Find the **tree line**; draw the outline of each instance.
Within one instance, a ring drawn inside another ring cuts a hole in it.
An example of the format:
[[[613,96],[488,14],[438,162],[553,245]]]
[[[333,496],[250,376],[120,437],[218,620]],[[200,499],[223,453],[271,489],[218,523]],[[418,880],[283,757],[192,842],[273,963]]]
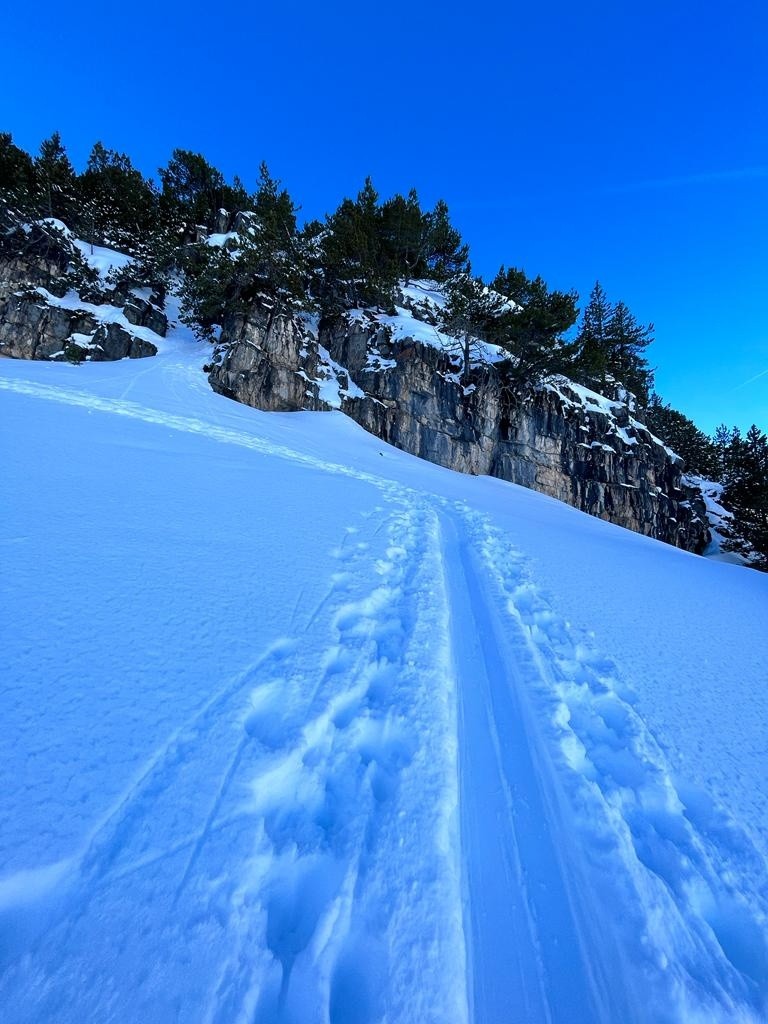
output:
[[[744,435],[737,427],[719,426],[711,439],[687,417],[667,404],[658,396],[653,394],[644,417],[647,426],[683,458],[687,472],[724,485],[719,503],[734,515],[734,548],[751,547],[757,555],[757,566],[768,571],[768,435],[753,424]]]
[[[75,171],[58,132],[44,141],[36,158],[16,147],[9,133],[0,134],[0,194],[5,202],[28,216],[59,218],[85,240],[119,249],[135,257],[131,273],[162,291],[175,271],[184,271],[183,315],[201,337],[211,337],[226,313],[245,309],[258,298],[278,312],[312,307],[328,318],[359,306],[392,310],[401,280],[432,278],[444,287],[449,301],[441,326],[462,336],[465,349],[464,376],[471,374],[470,339],[490,341],[509,354],[504,366],[512,391],[521,392],[551,374],[562,373],[598,389],[618,380],[646,404],[653,375],[642,353],[650,342],[652,328],[639,325],[623,302],[611,307],[600,285],[595,286],[578,328],[577,293],[550,290],[541,277],[530,278],[522,269],[502,267],[489,284],[472,272],[468,248],[450,219],[447,203],[440,199],[432,209],[423,209],[415,190],[382,200],[368,178],[355,198],[345,198],[333,213],[298,226],[298,207],[262,163],[256,189],[250,193],[237,175],[230,182],[200,154],[177,148],[158,173],[158,182],[145,178],[126,155],[95,143],[82,174]],[[206,236],[235,222],[237,234],[221,246],[206,245]]]

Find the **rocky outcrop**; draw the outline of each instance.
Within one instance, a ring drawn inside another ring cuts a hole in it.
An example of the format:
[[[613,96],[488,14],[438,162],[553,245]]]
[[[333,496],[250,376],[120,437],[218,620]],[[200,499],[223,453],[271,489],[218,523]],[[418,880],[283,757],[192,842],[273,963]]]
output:
[[[166,336],[168,325],[168,319],[166,315],[156,304],[133,294],[129,294],[123,306],[123,314],[128,322],[137,326],[145,327],[162,337]]]
[[[683,462],[629,415],[626,406],[585,391],[562,379],[543,386],[523,400],[510,391],[501,372],[490,366],[475,368],[469,385],[460,381],[452,354],[410,337],[392,340],[389,329],[372,316],[359,315],[323,325],[317,335],[303,322],[255,311],[248,318],[226,326],[208,378],[215,390],[260,409],[327,409],[320,381],[330,363],[338,376],[342,366],[359,388],[339,380],[340,407],[366,429],[403,450],[460,472],[491,475],[541,491],[598,517],[689,550],[702,551],[709,539],[701,493],[683,483]]]
[[[21,359],[39,359],[64,358],[64,352],[73,334],[82,338],[93,335],[97,328],[97,321],[89,312],[79,310],[75,311],[47,303],[41,296],[35,293],[15,293],[5,298],[0,298],[0,355]]]
[[[44,360],[98,361],[151,356],[157,354],[157,348],[146,335],[147,331],[165,337],[168,325],[166,314],[153,302],[138,296],[125,287],[108,287],[94,270],[89,268],[67,229],[55,222],[44,221],[24,225],[16,216],[0,234],[0,355],[14,358]],[[82,299],[73,288],[76,283]],[[131,331],[132,325],[142,330]]]
[[[114,322],[101,323],[93,335],[88,350],[90,358],[94,361],[143,358],[157,354],[157,347],[149,341],[134,334],[118,323]]]
[[[321,409],[325,407],[319,397],[317,387],[313,382],[317,371],[318,353],[316,340],[306,323],[300,319],[277,315],[261,307],[254,307],[247,317],[237,316],[230,318],[223,331],[224,342],[217,347],[208,378],[214,391],[259,409],[270,411],[292,411],[300,409]]]
[[[67,277],[79,255],[62,231],[44,221],[27,225],[15,224],[0,235],[0,296],[5,296],[16,290],[41,287],[58,296],[63,296],[70,286]]]
[[[157,348],[151,342],[132,333],[117,322],[100,322],[92,312],[64,307],[47,302],[44,297],[36,293],[15,293],[4,299],[0,297],[0,355],[21,359],[90,361],[101,361],[150,356],[157,354]]]

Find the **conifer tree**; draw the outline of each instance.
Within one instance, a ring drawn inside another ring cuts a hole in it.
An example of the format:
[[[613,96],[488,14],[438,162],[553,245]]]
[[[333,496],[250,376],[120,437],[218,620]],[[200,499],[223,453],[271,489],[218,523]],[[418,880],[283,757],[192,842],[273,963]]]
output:
[[[406,282],[413,278],[425,276],[428,271],[427,265],[428,247],[430,228],[428,216],[421,211],[416,189],[411,189],[407,197],[397,194],[383,204],[381,215],[381,229],[383,245],[398,277],[404,277]]]
[[[715,444],[686,416],[673,408],[654,393],[650,397],[643,419],[646,426],[667,445],[684,459],[686,470],[712,480],[717,480],[720,476],[719,461]]]
[[[59,218],[72,227],[76,213],[75,188],[76,175],[65,149],[58,130],[41,144],[39,155],[34,163],[34,168],[38,194],[38,202],[41,213],[45,216]]]
[[[574,292],[550,291],[541,276],[531,279],[520,269],[502,267],[493,282],[492,287],[511,302],[505,308],[497,334],[499,343],[512,357],[506,369],[506,383],[518,394],[535,385],[547,376],[569,372],[577,349],[575,344],[565,342],[563,335],[576,323],[578,295]]]
[[[576,338],[577,352],[575,372],[582,381],[592,387],[604,388],[608,369],[609,345],[609,326],[613,309],[601,284],[596,281],[583,312],[581,324]]]
[[[452,225],[450,221],[448,207],[444,200],[439,199],[431,213],[427,215],[428,223],[428,231],[426,245],[427,252],[426,259],[430,276],[439,281],[444,281],[453,276],[469,272],[469,247],[462,242],[460,233]]]
[[[77,180],[77,190],[81,208],[81,216],[88,238],[127,252],[136,253],[144,240],[155,228],[158,210],[158,197],[154,188],[132,164],[129,157],[108,149],[99,141],[94,144],[85,171]]]
[[[723,468],[723,503],[735,516],[737,529],[758,555],[757,567],[768,569],[768,437],[754,423],[744,437],[735,426],[731,432],[723,427],[718,428],[715,441]]]
[[[505,308],[505,302],[502,296],[485,285],[481,279],[468,273],[461,273],[448,280],[446,288],[446,304],[443,311],[442,326],[446,332],[456,337],[461,345],[462,363],[462,383],[467,387],[471,375],[473,354],[477,341],[495,341],[498,333],[501,316]]]
[[[296,215],[298,211],[286,189],[280,189],[280,182],[271,176],[266,163],[262,162],[260,166],[260,175],[258,187],[253,197],[251,206],[264,234],[276,245],[288,245],[296,235]]]
[[[328,218],[321,245],[322,249],[321,263],[324,282],[321,305],[325,313],[332,315],[346,308],[366,305],[391,306],[397,278],[397,269],[386,246],[382,226],[382,213],[378,203],[378,195],[369,176],[355,201],[345,198],[333,215]]]
[[[253,210],[242,219],[236,236],[222,246],[212,246],[204,243],[188,246],[184,256],[185,279],[182,289],[182,319],[192,327],[200,338],[213,338],[215,326],[223,324],[226,317],[246,314],[255,305],[269,312],[269,325],[278,315],[312,307],[307,288],[308,280],[306,246],[296,227],[296,209],[289,195],[270,174],[266,164],[261,164],[259,187],[253,197]]]
[[[23,213],[31,212],[35,204],[35,173],[33,161],[29,155],[14,144],[10,133],[0,133],[0,201]]]
[[[189,234],[190,228],[198,225],[213,231],[219,209],[225,208],[229,213],[248,208],[248,196],[238,178],[231,187],[226,183],[223,174],[209,163],[202,155],[181,149],[175,149],[166,167],[159,170],[162,186],[160,205],[161,211],[168,222],[183,224]]]
[[[653,373],[643,355],[644,351],[653,342],[653,325],[641,326],[623,301],[616,304],[608,321],[605,340],[607,348],[607,370],[630,391],[637,395],[642,405],[646,405],[653,382]]]

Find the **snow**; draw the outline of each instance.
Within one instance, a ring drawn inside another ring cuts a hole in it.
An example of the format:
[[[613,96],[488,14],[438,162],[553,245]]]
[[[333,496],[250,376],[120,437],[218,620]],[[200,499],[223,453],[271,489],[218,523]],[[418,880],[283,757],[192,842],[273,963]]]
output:
[[[323,346],[318,345],[318,370],[320,375],[315,382],[318,386],[318,394],[321,400],[333,409],[340,409],[344,398],[365,398],[365,393],[350,377],[348,371],[334,360]]]
[[[456,338],[441,331],[436,327],[415,317],[409,309],[396,306],[396,314],[377,313],[372,316],[374,320],[388,329],[391,340],[395,341],[410,339],[451,354],[462,352],[462,342]],[[471,345],[472,364],[499,362],[506,357],[504,351],[498,346],[473,338]],[[369,310],[355,310],[349,315],[356,316],[371,315]]]
[[[127,255],[105,247],[94,245],[71,236],[72,242],[82,255],[88,266],[97,271],[100,276],[104,281],[112,270],[120,270],[132,262],[131,258]]]
[[[205,240],[205,244],[211,247],[230,247],[230,243],[237,244],[240,240],[240,233],[235,231],[223,233],[212,233],[207,236]]]
[[[116,323],[122,327],[129,333],[156,346],[160,337],[149,328],[133,324],[125,317],[122,308],[106,304],[95,304],[82,300],[75,290],[71,290],[61,297],[54,295],[41,286],[35,289],[47,306],[53,306],[73,311],[82,311],[90,313],[100,324]],[[73,334],[75,340],[79,337],[87,337],[89,342],[93,341],[91,336],[80,336]]]
[[[640,443],[635,434],[639,433],[650,438],[653,443],[663,450],[672,461],[682,463],[682,458],[653,434],[644,424],[628,414],[628,407],[634,406],[633,395],[629,392],[621,390],[624,401],[614,401],[586,387],[561,376],[556,376],[544,383],[543,388],[556,394],[566,406],[580,406],[587,412],[601,413],[613,421],[612,430],[626,445],[632,446]],[[616,421],[617,413],[627,416],[629,426],[634,433],[630,434],[626,427],[619,425]]]
[[[425,279],[420,280],[416,279],[408,283],[400,282],[400,290],[403,296],[415,304],[424,306],[435,313],[439,313],[445,308],[446,300],[443,290],[437,282]]]
[[[754,554],[747,545],[743,545],[744,553],[734,550],[728,550],[728,532],[734,515],[721,504],[724,484],[694,475],[687,474],[684,478],[685,483],[700,490],[706,509],[707,519],[711,535],[711,540],[704,554],[709,558],[737,565],[748,566],[751,558]]]
[[[179,328],[157,343],[158,357],[109,363],[0,362],[0,430],[17,441],[4,452],[2,613],[4,665],[0,735],[0,1000],[4,1021],[227,1022],[490,1022],[757,1022],[768,1014],[767,575],[677,551],[500,480],[456,475],[392,449],[338,413],[265,414],[213,395],[201,370],[211,351]]]

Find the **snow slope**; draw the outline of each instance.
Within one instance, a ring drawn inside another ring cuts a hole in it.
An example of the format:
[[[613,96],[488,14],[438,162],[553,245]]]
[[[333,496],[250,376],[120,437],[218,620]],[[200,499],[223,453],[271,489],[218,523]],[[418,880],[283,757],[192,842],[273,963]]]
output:
[[[107,364],[0,363],[3,519],[0,846],[0,1009],[3,1021],[118,1022],[569,1022],[760,1021],[768,1015],[768,690],[768,576],[690,555],[606,524],[537,494],[494,479],[462,477],[389,448],[338,413],[281,415],[255,412],[211,393],[200,368],[209,352],[179,329],[162,342],[158,358]]]

